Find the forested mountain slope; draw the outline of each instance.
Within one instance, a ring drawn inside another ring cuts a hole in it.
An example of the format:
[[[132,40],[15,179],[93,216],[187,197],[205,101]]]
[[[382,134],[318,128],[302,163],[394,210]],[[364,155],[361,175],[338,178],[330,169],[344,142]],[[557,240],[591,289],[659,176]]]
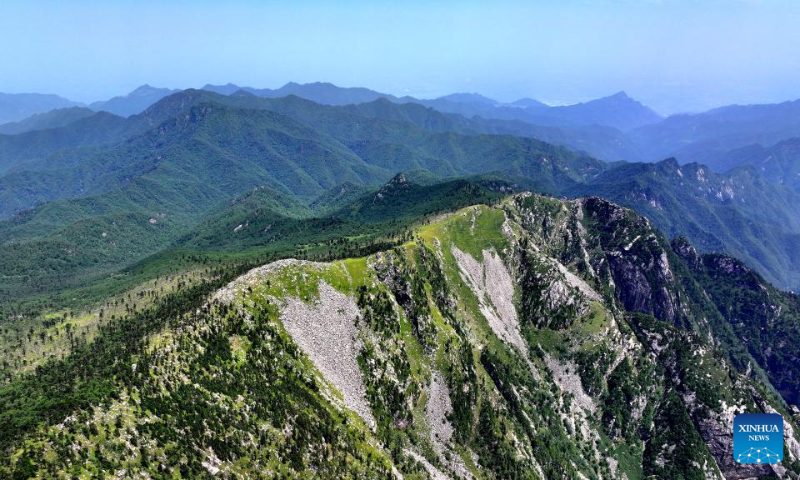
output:
[[[274,100],[251,97],[226,97],[203,91],[184,91],[166,98],[139,115],[119,120],[124,134],[107,140],[111,142],[99,152],[78,151],[74,161],[65,152],[56,157],[45,156],[56,149],[47,141],[48,152],[40,152],[47,160],[12,173],[0,179],[0,195],[5,197],[0,217],[15,213],[47,200],[91,195],[115,185],[123,170],[129,171],[122,178],[135,177],[142,158],[162,147],[165,142],[153,144],[153,138],[174,132],[167,121],[186,123],[187,118],[200,122],[192,109],[213,100],[223,110],[231,112],[227,118],[203,121],[207,129],[219,129],[218,137],[225,135],[230,137],[225,145],[217,145],[216,156],[228,151],[232,155],[260,155],[247,144],[252,141],[237,124],[245,122],[264,125],[263,137],[270,134],[266,111],[276,112],[299,122],[329,143],[332,138],[342,144],[328,149],[346,153],[371,174],[346,175],[333,164],[323,167],[321,172],[307,172],[308,165],[298,164],[289,171],[276,171],[278,182],[300,197],[314,196],[346,179],[377,183],[388,179],[398,172],[423,168],[443,177],[501,171],[527,178],[539,189],[553,193],[559,189],[603,168],[604,163],[534,139],[503,135],[478,135],[458,133],[458,127],[439,114],[429,111],[393,106],[387,111],[376,107],[328,107],[295,97]],[[67,129],[78,131],[83,135],[98,135],[94,127],[77,122],[64,128],[46,131],[52,135],[72,137]],[[281,148],[292,148],[302,158],[302,149],[293,138],[273,136],[269,141]],[[327,178],[335,171],[341,181],[316,185],[306,175],[323,175]],[[177,145],[185,151],[198,146],[186,145],[194,138],[188,135],[170,139],[170,145]],[[42,131],[8,138],[10,143],[28,145],[32,140],[26,136]],[[15,155],[30,156],[35,154],[19,152],[5,156],[10,162]],[[202,172],[215,166],[198,164]],[[96,115],[84,121],[98,121]]]
[[[532,139],[509,136],[463,134],[425,131],[412,123],[380,118],[367,121],[365,117],[298,99],[288,99],[282,113],[264,109],[248,109],[198,101],[214,94],[207,92],[187,92],[167,98],[138,117],[124,118],[128,128],[137,128],[157,118],[174,115],[147,132],[96,150],[80,150],[80,159],[64,162],[64,167],[15,172],[0,178],[1,213],[12,217],[0,224],[0,263],[5,267],[0,287],[10,295],[42,293],[72,287],[109,272],[108,268],[122,268],[162,249],[203,221],[221,204],[258,187],[267,187],[306,204],[335,186],[345,183],[374,186],[391,179],[397,171],[424,169],[446,177],[499,171],[525,187],[555,193],[605,167],[602,162]],[[305,124],[289,116],[316,118]],[[309,114],[320,108],[324,115]]]
[[[800,225],[798,193],[764,180],[758,170],[742,169],[724,175],[714,174],[701,165],[607,163],[526,136],[524,129],[501,135],[510,126],[445,114],[416,104],[399,104],[383,99],[357,105],[327,106],[297,97],[263,98],[241,92],[226,96],[207,91],[187,90],[165,97],[142,113],[123,119],[102,112],[58,128],[0,137],[0,163],[7,162],[8,172],[0,177],[0,216],[7,218],[0,230],[0,258],[13,258],[1,283],[46,286],[29,267],[83,282],[89,278],[73,272],[90,265],[98,276],[110,265],[122,268],[162,249],[210,217],[219,206],[258,187],[266,187],[307,205],[337,185],[348,184],[374,189],[400,171],[425,170],[443,178],[498,172],[518,188],[554,195],[601,195],[638,210],[671,236],[686,235],[704,252],[727,252],[743,259],[780,288],[798,290]],[[135,244],[121,238],[145,237]]]
[[[727,298],[723,290],[740,282],[752,282],[754,295],[761,280],[727,257],[698,256],[684,240],[669,244],[647,219],[598,198],[563,201],[521,193],[496,204],[467,207],[419,226],[403,244],[370,255],[325,263],[286,259],[259,267],[229,283],[224,273],[205,287],[190,288],[102,327],[94,342],[0,387],[0,442],[3,474],[23,478],[33,475],[54,478],[116,472],[122,476],[187,478],[269,476],[311,476],[345,478],[797,478],[800,474],[798,426],[769,382],[790,393],[797,373],[781,371],[773,360],[796,357],[796,342],[782,347],[780,357],[754,357],[735,335],[744,330],[758,335],[750,316],[733,317],[729,312],[754,307],[759,298]],[[732,462],[730,422],[736,412],[781,412],[787,421],[784,460],[780,465],[739,465]],[[771,301],[796,305],[796,297],[770,290]],[[781,321],[781,313],[764,320]]]
[[[620,164],[607,170],[583,184],[579,184],[567,191],[568,195],[598,195],[634,209],[647,217],[669,237],[687,236],[700,251],[726,253],[743,260],[760,271],[768,280],[778,287],[797,291],[800,286],[800,196],[795,190],[770,182],[753,167],[743,167],[726,174],[719,174],[698,163],[680,165],[673,158],[657,163]]]

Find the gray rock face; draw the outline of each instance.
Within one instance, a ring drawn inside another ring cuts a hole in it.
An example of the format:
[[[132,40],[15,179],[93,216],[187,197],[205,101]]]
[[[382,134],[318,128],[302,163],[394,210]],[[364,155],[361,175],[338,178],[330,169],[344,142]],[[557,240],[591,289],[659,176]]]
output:
[[[319,284],[319,298],[314,304],[309,305],[294,297],[288,299],[281,312],[281,321],[294,340],[311,359],[319,370],[341,393],[346,406],[356,412],[369,426],[374,428],[375,421],[366,398],[363,376],[357,362],[358,349],[357,332],[355,324],[360,312],[354,300],[337,291],[322,280]]]
[[[610,256],[609,260],[616,287],[616,296],[622,303],[626,310],[634,311],[653,315],[655,312],[651,301],[652,295],[652,290],[650,284],[641,269],[628,259],[621,256]]]
[[[521,336],[518,317],[514,302],[514,285],[511,275],[496,252],[487,250],[483,251],[483,262],[479,262],[470,255],[462,251],[454,246],[452,252],[455,257],[463,279],[470,287],[478,298],[481,311],[495,334],[502,339],[518,348],[527,359],[528,351],[527,346]]]
[[[689,242],[685,237],[678,237],[673,240],[671,244],[674,252],[685,262],[691,267],[698,267],[701,261],[697,251]]]

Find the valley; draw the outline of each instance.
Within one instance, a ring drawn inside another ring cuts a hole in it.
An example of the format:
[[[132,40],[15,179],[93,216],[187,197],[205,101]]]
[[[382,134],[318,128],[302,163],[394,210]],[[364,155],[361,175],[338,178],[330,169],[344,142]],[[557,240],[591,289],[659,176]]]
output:
[[[353,105],[348,88],[294,85],[288,97],[271,92],[143,89],[122,116],[69,109],[52,111],[7,126],[0,138],[0,343],[0,446],[7,454],[0,473],[10,478],[93,478],[111,470],[133,478],[276,477],[367,478],[796,478],[800,475],[799,396],[800,301],[796,295],[800,230],[791,138],[772,147],[746,148],[731,154],[731,169],[713,156],[716,168],[672,158],[655,162],[608,162],[569,148],[584,134],[631,137],[665,122],[625,95],[537,115],[543,120],[479,117],[489,100],[461,95],[430,103],[378,96]],[[738,465],[727,455],[733,440],[726,426],[735,414],[747,411],[779,412],[786,420],[785,461],[779,465]],[[571,115],[602,120],[608,102],[635,106],[624,127],[569,120]],[[447,105],[477,101],[485,105],[454,110]],[[643,152],[626,142],[627,160]],[[500,117],[521,106],[495,106]]]
[[[794,0],[542,1],[450,2],[277,1],[3,0],[0,8],[0,480],[800,480],[800,28],[800,3]]]

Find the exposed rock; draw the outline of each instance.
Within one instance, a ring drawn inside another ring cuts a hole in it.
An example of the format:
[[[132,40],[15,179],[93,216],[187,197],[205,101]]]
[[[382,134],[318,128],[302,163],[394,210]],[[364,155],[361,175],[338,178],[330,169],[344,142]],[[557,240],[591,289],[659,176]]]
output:
[[[457,262],[463,279],[475,293],[480,303],[480,309],[495,334],[505,341],[517,347],[527,359],[528,349],[520,333],[517,312],[513,302],[514,290],[514,285],[511,275],[496,252],[488,250],[483,251],[484,260],[481,264],[471,256],[454,246],[452,252]]]
[[[309,357],[323,376],[335,386],[342,395],[346,406],[356,412],[372,429],[376,424],[367,401],[362,374],[357,362],[358,351],[356,322],[360,312],[353,299],[335,290],[324,281],[319,282],[319,299],[310,305],[294,297],[288,297],[281,311],[281,321],[294,340]]]
[[[602,297],[588,285],[588,283],[571,272],[564,265],[559,262],[555,262],[559,270],[564,276],[569,285],[577,289],[590,300],[601,301]]]
[[[284,259],[254,268],[234,280],[224,287],[218,290],[212,298],[212,301],[217,301],[225,304],[229,304],[233,303],[237,296],[250,286],[252,288],[262,284],[269,275],[279,271],[284,268],[293,266],[312,267],[318,269],[325,268],[327,264],[294,259]]]
[[[409,449],[405,449],[404,453],[410,456],[423,465],[423,466],[428,472],[432,479],[433,480],[450,480],[450,477],[437,468],[433,465],[426,459],[422,456],[415,452]]]
[[[439,455],[442,455],[451,441],[453,430],[447,416],[452,413],[452,407],[447,386],[439,371],[434,371],[432,375],[428,391],[428,400],[426,406],[426,419],[431,431],[431,439],[435,449]]]
[[[449,391],[444,379],[438,371],[433,371],[428,391],[428,400],[426,406],[426,420],[431,432],[431,440],[439,459],[460,477],[471,479],[472,476],[457,454],[451,450],[453,428],[447,417],[452,413],[452,406]],[[450,461],[445,454],[450,449]]]

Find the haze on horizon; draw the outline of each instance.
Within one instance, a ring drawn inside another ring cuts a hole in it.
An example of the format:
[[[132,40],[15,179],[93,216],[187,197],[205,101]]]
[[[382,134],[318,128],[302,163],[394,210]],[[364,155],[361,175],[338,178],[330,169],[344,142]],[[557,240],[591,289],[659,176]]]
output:
[[[319,1],[286,2],[237,0],[232,2],[128,0],[63,2],[6,0],[0,7],[0,93],[55,93],[74,100],[88,102],[126,93],[144,83],[176,89],[231,82],[244,86],[276,88],[288,82],[328,81],[341,86],[362,86],[393,94],[428,98],[455,92],[477,92],[504,102],[527,96],[553,104],[574,103],[622,91],[663,113],[701,110],[733,103],[771,103],[800,98],[800,2],[789,0],[598,0],[466,2],[345,2],[335,5]]]

